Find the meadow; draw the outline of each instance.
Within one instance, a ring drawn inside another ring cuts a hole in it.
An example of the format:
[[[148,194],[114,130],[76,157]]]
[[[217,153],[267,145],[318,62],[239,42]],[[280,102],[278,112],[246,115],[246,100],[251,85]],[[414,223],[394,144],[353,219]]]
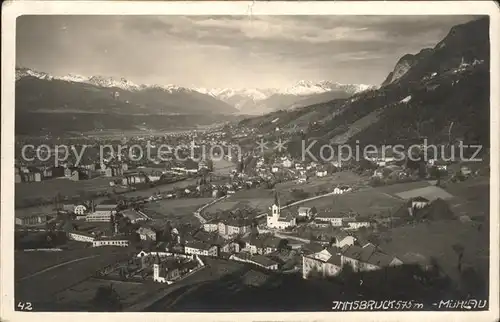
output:
[[[89,248],[78,251],[68,251],[58,252],[53,257],[47,253],[39,254],[31,257],[32,253],[16,256],[15,267],[20,272],[18,276],[16,273],[15,294],[16,301],[30,301],[35,305],[37,301],[43,302],[54,294],[79,283],[84,280],[88,279],[95,271],[120,259],[129,256],[130,250],[125,248],[108,248],[101,250],[93,249]],[[37,269],[30,269],[30,274],[22,268],[27,265],[32,266],[37,266]],[[24,277],[19,277],[22,273]]]
[[[456,252],[453,248],[454,244],[464,246],[463,267],[472,267],[483,276],[488,276],[489,260],[489,239],[487,231],[480,231],[475,226],[470,223],[463,223],[458,220],[441,220],[413,225],[408,225],[394,228],[382,234],[380,237],[381,242],[380,247],[385,251],[396,256],[402,256],[408,253],[415,253],[423,255],[428,259],[432,258],[436,259],[439,264],[441,269],[449,276],[457,281],[459,274],[457,269],[458,257]]]
[[[17,183],[15,185],[15,196],[16,206],[23,206],[23,200],[43,199],[46,200],[50,203],[59,192],[63,196],[71,197],[81,194],[82,191],[89,192],[111,192],[112,188],[108,185],[112,178],[99,177],[93,179],[77,181],[73,181],[65,178],[50,179],[39,182]]]
[[[384,214],[403,204],[403,200],[385,193],[381,192],[374,188],[365,188],[365,189],[357,191],[345,193],[341,195],[333,195],[306,202],[296,206],[290,207],[291,212],[297,211],[298,207],[315,207],[319,214],[326,212],[341,214],[353,212],[363,216],[379,214]]]

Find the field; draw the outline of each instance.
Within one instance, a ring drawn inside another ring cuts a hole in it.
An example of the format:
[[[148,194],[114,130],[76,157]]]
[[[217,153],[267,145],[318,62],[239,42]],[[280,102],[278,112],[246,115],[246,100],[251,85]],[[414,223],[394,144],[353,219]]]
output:
[[[275,190],[279,193],[280,202],[282,206],[286,205],[289,201],[296,201],[296,199],[292,194],[292,189],[300,189],[308,193],[311,197],[318,193],[326,190],[330,191],[338,185],[342,185],[357,186],[362,184],[363,179],[357,175],[351,172],[339,172],[327,177],[320,178],[314,177],[310,178],[309,182],[305,184],[298,184],[292,181],[280,183],[275,186]],[[249,190],[242,190],[237,192],[228,198],[205,209],[206,212],[212,213],[218,211],[224,211],[246,206],[257,209],[262,213],[267,211],[274,201],[274,189],[251,189]],[[312,204],[318,201],[311,201]]]
[[[15,296],[17,301],[30,301],[34,303],[40,302],[44,302],[54,294],[79,283],[88,278],[98,269],[114,262],[119,259],[127,256],[128,249],[122,248],[103,248],[102,250],[92,249],[83,249],[76,251],[67,251],[59,252],[54,255],[47,253],[40,254],[36,253],[16,254],[15,267],[16,271]],[[24,269],[25,266],[34,266],[29,269]],[[37,269],[33,268],[37,265]]]
[[[91,302],[97,290],[100,286],[107,286],[112,285],[113,289],[118,293],[121,303],[125,306],[129,306],[133,304],[149,293],[158,289],[166,287],[163,285],[150,283],[146,284],[133,282],[113,281],[92,278],[62,291],[56,294],[53,298],[60,306],[67,306],[76,303],[81,305]]]
[[[272,198],[256,198],[248,199],[244,200],[234,201],[230,198],[217,203],[216,203],[205,209],[205,212],[210,213],[221,211],[229,211],[234,210],[240,208],[247,208],[258,209],[258,212],[261,213],[267,211],[272,204],[274,199]]]
[[[404,192],[431,186],[430,182],[424,181],[416,181],[414,182],[398,183],[385,186],[383,186],[377,187],[378,190],[385,193],[389,194],[394,195]]]
[[[456,197],[450,200],[449,201],[453,211],[458,215],[456,216],[466,215],[472,218],[484,219],[489,220],[490,190],[488,178],[473,178],[464,182],[456,183],[448,183],[445,189]]]
[[[55,193],[60,192],[69,195],[78,194],[81,190],[90,191],[102,191],[110,188],[109,183],[112,178],[103,177],[94,178],[94,179],[75,181],[63,178],[51,179],[39,182],[21,183],[16,183],[16,194],[18,193],[20,197],[33,197],[50,198],[54,197]]]
[[[190,199],[186,199],[164,200],[153,202],[146,205],[147,214],[155,220],[160,222],[162,221],[169,220],[175,224],[185,224],[187,223],[195,225],[199,224],[199,222],[196,218],[193,213],[203,205],[214,200],[211,198],[192,198]]]
[[[213,163],[213,170],[214,174],[223,175],[229,174],[232,170],[236,168],[235,164],[232,162],[227,160],[221,159],[223,160],[214,160]]]
[[[107,254],[111,254],[115,252],[122,252],[125,250],[123,249],[103,247],[101,248],[87,248],[75,250],[54,252],[34,251],[30,252],[18,251],[15,252],[15,281],[23,278],[49,267],[77,259],[96,255]]]
[[[196,185],[196,179],[187,179],[173,183],[170,183],[156,186],[156,187],[129,192],[121,194],[121,196],[128,197],[149,197],[153,194],[160,192],[166,192],[171,191],[177,188],[185,188],[191,185]]]
[[[57,193],[66,196],[73,196],[77,195],[83,191],[89,192],[106,191],[111,191],[111,187],[109,185],[111,178],[98,177],[90,180],[73,181],[62,178],[45,180],[40,182],[20,183],[15,183],[15,195],[16,205],[26,199],[35,199],[39,198],[53,200]]]
[[[182,199],[162,200],[154,202],[148,203],[146,208],[152,210],[161,214],[170,215],[183,215],[190,214],[190,215],[200,207],[214,200],[213,198],[192,198],[188,199]]]
[[[37,183],[16,184],[16,198],[25,198],[18,194],[22,193],[25,197],[29,196],[29,199],[35,199],[37,194],[41,194],[50,192],[50,198],[53,198],[58,192],[64,195],[71,195],[71,189],[69,194],[64,186],[65,185],[74,184],[81,185],[79,189],[75,190],[75,194],[84,189],[83,187],[91,183],[102,184],[102,180],[106,180],[106,184],[109,186],[110,178],[98,178],[90,180],[86,180],[75,182],[69,180],[57,179],[50,180]],[[195,183],[196,179],[188,179],[178,182],[159,186],[138,191],[124,193],[124,194],[119,195],[123,197],[148,197],[159,191],[169,191],[175,188],[180,188],[188,186]],[[16,217],[23,217],[33,215],[37,215],[45,213],[49,214],[54,212],[54,204],[49,204],[49,205],[20,208],[15,209]],[[95,199],[96,203],[109,198],[105,197]],[[43,184],[52,184],[49,189]],[[18,189],[25,189],[22,192],[18,192]],[[56,185],[52,182],[58,182],[59,186]],[[101,181],[96,181],[98,179]]]
[[[337,172],[322,178],[318,177],[313,177],[309,178],[307,183],[302,184],[298,184],[294,181],[291,181],[277,184],[275,189],[281,193],[286,194],[293,189],[301,189],[307,192],[312,194],[328,189],[330,190],[337,186],[342,185],[347,185],[353,187],[362,185],[364,186],[365,179],[354,173],[349,171],[344,171],[340,172]]]
[[[421,254],[427,258],[434,257],[438,262],[443,270],[452,278],[457,279],[458,275],[457,266],[457,255],[452,246],[456,244],[461,244],[464,248],[464,255],[463,260],[464,266],[472,266],[483,276],[488,276],[489,258],[489,244],[487,231],[480,231],[473,225],[469,223],[462,223],[457,220],[448,220],[446,221],[437,221],[415,225],[398,227],[386,232],[381,239],[381,248],[391,254],[398,256],[402,256],[409,252]]]
[[[432,201],[439,198],[445,200],[453,198],[453,195],[452,195],[443,189],[439,187],[433,186],[429,186],[427,187],[419,188],[411,190],[398,193],[396,195],[401,198],[408,200],[420,196]]]
[[[229,197],[218,202],[206,208],[205,208],[204,212],[210,213],[214,213],[220,211],[227,211],[239,208],[248,207],[257,209],[261,212],[265,212],[273,204],[274,198],[273,191],[269,189],[264,189],[258,188],[256,189],[242,190],[238,191],[234,194]]]
[[[362,216],[365,216],[375,214],[382,214],[387,212],[404,203],[403,200],[384,193],[375,188],[366,188],[366,189],[340,195],[334,195],[321,198],[314,200],[289,208],[292,212],[297,211],[298,207],[304,206],[307,207],[316,207],[320,216],[322,212],[331,212],[341,214],[351,212],[355,212]]]

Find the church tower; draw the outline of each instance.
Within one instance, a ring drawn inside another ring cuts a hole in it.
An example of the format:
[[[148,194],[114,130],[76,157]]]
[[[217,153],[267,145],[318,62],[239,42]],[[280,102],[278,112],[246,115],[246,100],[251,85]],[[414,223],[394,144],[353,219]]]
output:
[[[280,215],[280,205],[278,193],[275,191],[274,199],[274,203],[272,206],[272,216],[276,218],[278,218]]]
[[[154,262],[153,269],[153,277],[154,281],[158,281],[160,276],[161,262],[161,261],[158,254],[157,255]]]
[[[275,228],[277,225],[279,220],[280,214],[280,204],[278,195],[276,191],[275,190],[274,201],[274,202],[271,208],[271,212],[272,213],[267,216],[267,226],[270,228]]]

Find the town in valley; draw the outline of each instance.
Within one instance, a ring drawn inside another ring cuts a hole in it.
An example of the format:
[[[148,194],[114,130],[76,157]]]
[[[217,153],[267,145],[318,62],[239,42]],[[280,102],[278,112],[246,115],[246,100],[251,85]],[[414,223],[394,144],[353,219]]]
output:
[[[489,17],[433,18],[442,19],[445,32],[428,48],[393,61],[385,79],[374,85],[343,85],[332,82],[300,82],[285,91],[230,91],[137,85],[125,79],[75,76],[56,77],[51,70],[42,71],[43,62],[29,66],[27,45],[18,45],[22,60],[16,70],[15,213],[15,310],[23,311],[171,312],[332,311],[332,301],[413,301],[420,304],[399,308],[410,310],[437,310],[435,303],[447,301],[442,310],[488,310],[490,169],[489,132]],[[36,25],[45,26],[43,18],[26,16],[18,19],[19,37],[37,34]],[[368,144],[390,147],[348,159],[345,147],[364,149]],[[54,21],[68,28],[59,32],[71,32],[71,18],[60,16]],[[408,20],[418,26],[420,19]],[[216,18],[205,25],[216,25]],[[399,144],[404,153],[393,148]]]

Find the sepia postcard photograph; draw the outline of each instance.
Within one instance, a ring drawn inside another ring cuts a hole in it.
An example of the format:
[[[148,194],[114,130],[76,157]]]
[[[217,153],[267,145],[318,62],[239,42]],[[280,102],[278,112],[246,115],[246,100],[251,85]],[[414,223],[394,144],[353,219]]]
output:
[[[79,312],[95,312],[98,320],[118,319],[149,319],[148,313],[161,313],[173,320],[350,320],[353,313],[360,320],[413,319],[498,321],[499,73],[499,7],[492,2],[364,2],[272,3],[64,2],[5,3],[2,14],[2,50],[1,319],[7,321],[47,320],[76,319]]]

